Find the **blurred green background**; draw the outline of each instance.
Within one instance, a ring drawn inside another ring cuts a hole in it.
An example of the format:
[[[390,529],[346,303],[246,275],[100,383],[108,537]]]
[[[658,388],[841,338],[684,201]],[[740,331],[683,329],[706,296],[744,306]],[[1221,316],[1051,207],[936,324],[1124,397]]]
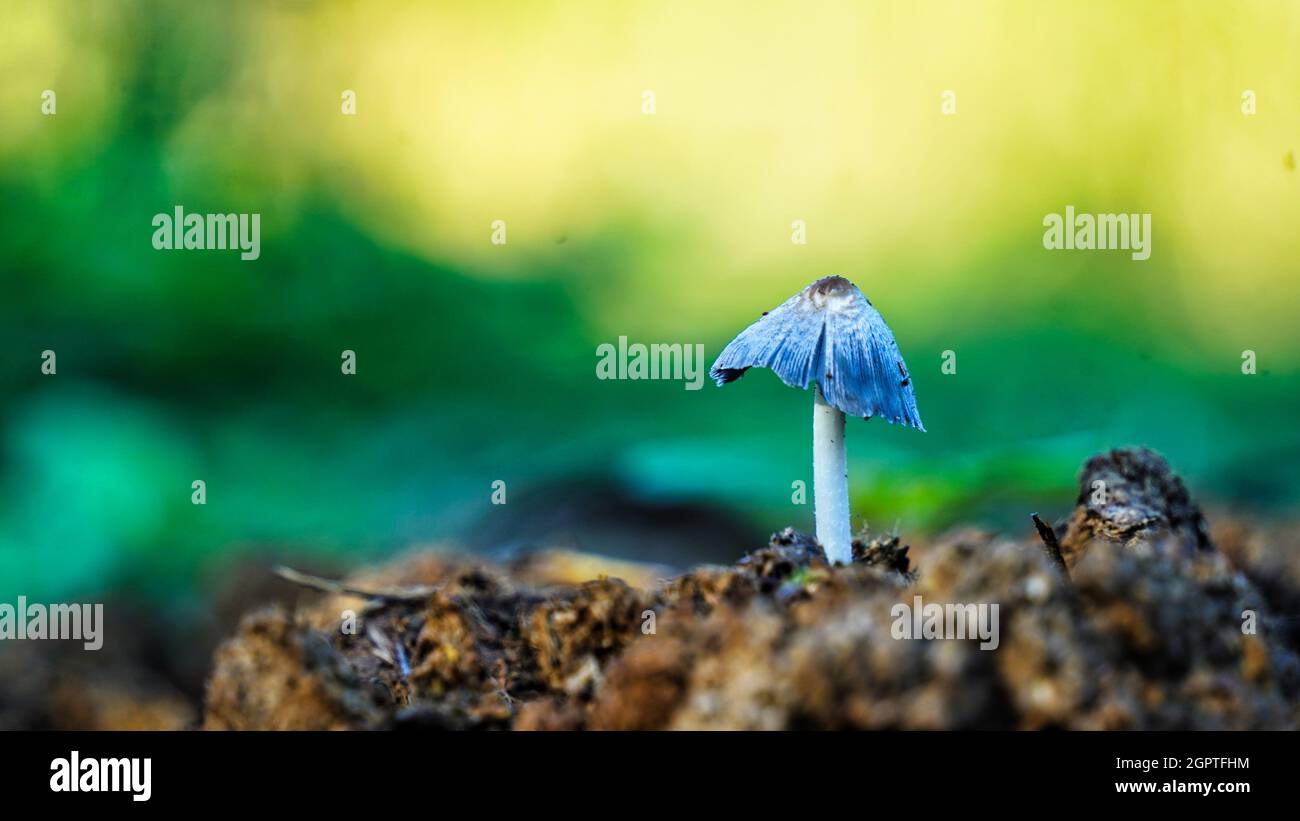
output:
[[[812,507],[791,504],[791,482],[810,479],[811,400],[759,370],[728,388],[595,379],[596,346],[613,341],[703,343],[708,363],[744,325],[815,279],[835,272],[856,281],[891,324],[911,370],[927,433],[849,420],[854,520],[919,534],[967,520],[1025,532],[1028,512],[1067,513],[1080,462],[1103,447],[1143,443],[1165,452],[1199,497],[1267,514],[1292,508],[1300,494],[1298,263],[1300,256],[1300,7],[1276,2],[913,3],[585,2],[0,2],[0,597],[63,595],[124,585],[143,594],[182,591],[233,555],[318,552],[363,561],[421,542],[494,551],[565,545],[671,563],[729,559],[786,523],[811,529]],[[248,263],[229,251],[154,251],[151,218],[180,204],[189,212],[260,212],[262,258]],[[1083,212],[1151,212],[1154,253],[1044,251],[1042,218],[1069,205]],[[342,350],[357,351],[357,375],[340,374]],[[57,376],[39,372],[44,349],[58,353]],[[192,480],[207,482],[207,505],[190,504]],[[489,503],[495,479],[507,482],[509,504]],[[490,243],[493,220],[507,222],[507,245]],[[1244,349],[1256,351],[1259,373],[1241,374]],[[342,91],[356,91],[356,116],[341,114]],[[41,114],[43,90],[57,92],[57,114]],[[793,221],[806,221],[807,245],[791,243]],[[956,374],[940,373],[942,351],[956,352]],[[1256,93],[1257,114],[1242,114],[1244,90]],[[956,114],[940,112],[944,91],[955,92]]]

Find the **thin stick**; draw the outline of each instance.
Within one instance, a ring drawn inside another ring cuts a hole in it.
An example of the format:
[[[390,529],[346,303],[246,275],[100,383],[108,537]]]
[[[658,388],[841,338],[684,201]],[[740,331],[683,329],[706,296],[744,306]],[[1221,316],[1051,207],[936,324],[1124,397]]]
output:
[[[369,599],[376,599],[392,601],[424,601],[436,592],[437,588],[424,586],[404,588],[392,588],[385,590],[366,590],[345,585],[340,582],[304,573],[285,566],[275,566],[274,573],[289,582],[326,593],[351,595]]]
[[[1039,517],[1037,513],[1032,513],[1031,517],[1041,539],[1048,557],[1066,578],[1070,578],[1069,571],[1064,559],[1054,530]]]

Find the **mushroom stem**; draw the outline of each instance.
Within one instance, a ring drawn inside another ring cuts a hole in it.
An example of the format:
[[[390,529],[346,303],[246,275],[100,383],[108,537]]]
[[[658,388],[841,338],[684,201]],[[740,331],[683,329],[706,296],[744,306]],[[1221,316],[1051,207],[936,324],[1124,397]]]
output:
[[[814,506],[816,537],[824,550],[829,563],[851,564],[852,556],[845,437],[845,417],[842,411],[827,403],[818,385],[815,390],[813,422],[814,482]]]

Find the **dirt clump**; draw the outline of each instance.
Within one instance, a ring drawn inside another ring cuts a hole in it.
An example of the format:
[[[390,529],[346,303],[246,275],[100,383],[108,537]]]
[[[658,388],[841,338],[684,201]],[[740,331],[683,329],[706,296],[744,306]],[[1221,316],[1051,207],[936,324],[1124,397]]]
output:
[[[1190,555],[1213,547],[1202,513],[1192,501],[1184,484],[1161,456],[1147,448],[1113,450],[1089,459],[1082,469],[1076,509],[1067,526],[1059,533],[1061,550],[1067,565],[1073,566],[1090,542],[1100,541],[1122,544],[1157,543],[1164,548]]]
[[[643,572],[635,586],[599,572],[599,559],[553,555],[503,567],[442,555],[413,557],[349,578],[353,593],[326,595],[296,612],[277,610],[251,615],[216,656],[203,725],[210,728],[789,729],[1043,729],[1297,728],[1300,724],[1300,669],[1284,612],[1296,589],[1284,578],[1266,591],[1250,579],[1283,550],[1297,550],[1297,542],[1258,551],[1248,530],[1234,537],[1235,550],[1219,551],[1181,481],[1150,451],[1114,451],[1089,461],[1082,474],[1079,507],[1059,535],[1068,552],[1068,574],[1053,565],[1029,527],[1021,540],[961,529],[925,545],[919,568],[897,535],[858,539],[850,566],[830,567],[815,540],[788,528],[732,566],[710,565],[652,584]],[[1105,504],[1089,496],[1097,478],[1107,485]],[[579,566],[596,577],[578,582],[571,574]]]

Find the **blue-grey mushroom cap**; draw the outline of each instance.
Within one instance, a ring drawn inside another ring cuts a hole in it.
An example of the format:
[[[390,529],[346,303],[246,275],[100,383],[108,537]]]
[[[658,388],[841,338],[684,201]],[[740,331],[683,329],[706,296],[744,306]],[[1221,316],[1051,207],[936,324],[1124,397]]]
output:
[[[803,389],[816,382],[827,402],[847,415],[868,418],[875,416],[924,431],[908,371],[893,335],[883,318],[857,286],[842,277],[832,276],[817,281],[760,318],[727,344],[709,372],[719,386],[740,378],[750,367],[770,367],[786,385]]]

